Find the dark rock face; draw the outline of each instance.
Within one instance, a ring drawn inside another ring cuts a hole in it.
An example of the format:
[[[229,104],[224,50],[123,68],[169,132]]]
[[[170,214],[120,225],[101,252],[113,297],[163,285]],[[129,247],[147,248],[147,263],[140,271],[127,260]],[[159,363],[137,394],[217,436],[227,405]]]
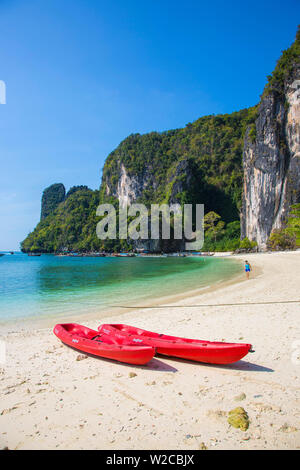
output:
[[[64,201],[66,193],[65,188],[63,184],[59,183],[60,184],[54,184],[45,189],[42,196],[41,213],[41,220],[45,219],[49,214],[53,213],[60,203]]]
[[[243,207],[241,221],[241,232],[242,238],[246,236],[251,240],[256,240],[260,249],[265,249],[267,241],[273,229],[283,227],[291,204],[300,202],[300,68],[298,64],[290,78],[284,85],[284,93],[278,93],[274,91],[264,96],[261,101],[256,122],[256,133],[255,140],[251,139],[250,128],[246,132],[243,158],[244,176]]]

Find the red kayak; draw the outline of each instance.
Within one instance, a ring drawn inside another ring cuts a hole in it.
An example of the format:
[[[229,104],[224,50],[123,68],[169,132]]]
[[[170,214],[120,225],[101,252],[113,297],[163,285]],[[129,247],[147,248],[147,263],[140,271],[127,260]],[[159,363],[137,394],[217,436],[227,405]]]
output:
[[[126,337],[116,337],[112,335],[107,335],[103,332],[99,332],[78,324],[72,323],[66,324],[57,324],[54,328],[53,332],[62,342],[80,351],[97,356],[131,364],[141,365],[145,364],[151,360],[155,353],[154,347],[146,344],[142,345],[138,345]]]
[[[177,337],[160,334],[148,331],[138,328],[122,324],[105,324],[98,327],[99,331],[116,338],[120,339],[125,337],[137,344],[147,344],[155,348],[157,353],[168,356],[172,356],[176,357],[200,362],[216,364],[229,364],[237,361],[244,357],[251,349],[251,344],[237,343],[214,342]]]

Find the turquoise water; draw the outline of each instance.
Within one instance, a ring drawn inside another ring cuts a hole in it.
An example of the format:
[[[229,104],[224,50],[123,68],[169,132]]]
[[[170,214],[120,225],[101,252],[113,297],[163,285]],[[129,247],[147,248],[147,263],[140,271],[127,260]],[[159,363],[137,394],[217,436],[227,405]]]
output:
[[[153,257],[145,258],[81,258],[57,257],[50,255],[43,255],[39,257],[29,257],[23,254],[6,255],[0,258],[0,320],[65,316],[70,315],[104,311],[110,314],[118,305],[141,305],[150,299],[154,301],[160,297],[179,294],[198,288],[205,288],[223,280],[227,280],[241,271],[240,265],[234,260],[218,258],[183,258],[177,257],[157,258]]]

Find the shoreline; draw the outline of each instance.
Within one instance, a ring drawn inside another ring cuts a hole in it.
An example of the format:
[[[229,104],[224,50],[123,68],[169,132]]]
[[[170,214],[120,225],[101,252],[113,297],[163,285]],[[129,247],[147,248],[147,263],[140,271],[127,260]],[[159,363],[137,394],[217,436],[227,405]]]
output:
[[[0,368],[0,389],[2,400],[0,411],[0,448],[21,449],[159,449],[196,450],[204,446],[210,449],[300,449],[300,362],[295,344],[300,340],[299,312],[300,300],[299,292],[300,251],[280,253],[246,255],[257,273],[248,281],[242,278],[213,290],[194,294],[158,308],[140,308],[104,318],[105,322],[114,321],[136,325],[149,330],[211,341],[250,342],[256,351],[237,363],[227,366],[215,366],[159,356],[143,367],[129,366],[111,361],[89,357],[83,360],[77,360],[79,353],[61,344],[49,328],[8,332],[0,337],[7,342],[7,363]],[[249,415],[250,425],[246,433],[227,424],[228,411],[241,405]],[[86,325],[95,329],[100,322],[91,318]],[[244,261],[245,255],[233,255]]]

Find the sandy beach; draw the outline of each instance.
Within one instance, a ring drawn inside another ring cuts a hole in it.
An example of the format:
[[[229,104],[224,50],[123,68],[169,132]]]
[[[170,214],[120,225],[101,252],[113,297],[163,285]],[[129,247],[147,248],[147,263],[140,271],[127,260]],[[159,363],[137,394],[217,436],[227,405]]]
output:
[[[49,328],[26,324],[20,327],[11,324],[2,329],[0,339],[6,343],[6,363],[0,366],[0,448],[19,449],[228,449],[300,449],[300,292],[300,251],[246,255],[253,268],[253,274],[248,282],[244,276],[227,285],[178,299],[172,304],[126,311],[121,315],[106,318],[100,322],[118,322],[132,324],[150,330],[188,337],[251,343],[256,351],[237,363],[229,366],[216,366],[160,357],[154,359],[145,367],[136,367],[85,356],[61,344]],[[227,423],[228,412],[238,406],[244,407],[251,421],[247,432],[234,428]],[[94,318],[83,322],[94,329],[101,323]],[[242,261],[245,256],[234,256]]]

